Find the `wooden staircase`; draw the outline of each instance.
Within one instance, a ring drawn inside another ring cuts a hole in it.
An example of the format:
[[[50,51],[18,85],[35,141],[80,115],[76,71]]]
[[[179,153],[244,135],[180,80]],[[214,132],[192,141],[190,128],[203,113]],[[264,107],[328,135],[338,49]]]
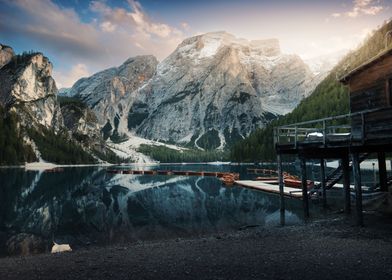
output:
[[[343,166],[340,164],[336,169],[326,176],[326,189],[330,189],[343,178]],[[368,153],[364,153],[366,154],[362,154],[359,158],[359,162],[361,162],[365,160],[369,155]],[[314,189],[316,190],[322,188],[321,183],[315,185]],[[352,166],[352,162],[350,159],[349,165],[350,169]],[[392,182],[392,176],[391,179],[391,184]]]

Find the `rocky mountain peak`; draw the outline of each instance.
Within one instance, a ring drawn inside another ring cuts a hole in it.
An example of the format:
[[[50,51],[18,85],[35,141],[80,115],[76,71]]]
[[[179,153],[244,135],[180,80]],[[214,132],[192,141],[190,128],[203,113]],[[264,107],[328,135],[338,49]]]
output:
[[[13,63],[8,63],[0,69],[0,79],[2,83],[0,90],[0,103],[5,107],[15,110],[18,108],[18,114],[23,115],[22,119],[27,126],[33,125],[38,123],[47,127],[51,127],[58,128],[61,124],[61,115],[57,101],[57,88],[54,80],[52,77],[52,63],[41,53],[24,53],[13,57]]]
[[[90,77],[81,79],[76,82],[70,90],[66,92],[68,96],[73,96],[79,98],[91,108],[97,116],[99,125],[108,128],[107,130],[112,132],[117,131],[124,133],[126,129],[126,125],[119,127],[120,119],[126,119],[128,114],[128,107],[134,99],[136,94],[136,90],[141,87],[151,79],[155,73],[159,61],[153,55],[145,55],[143,56],[138,56],[127,59],[122,65],[104,70],[95,74]]]
[[[143,55],[141,56],[131,57],[124,62],[118,69],[118,76],[123,78],[128,79],[129,83],[128,84],[132,89],[139,84],[144,82],[151,77],[147,76],[143,71],[150,67],[155,70],[157,64],[158,66],[158,61],[156,57],[152,55]]]
[[[219,51],[225,48],[231,48],[243,53],[269,57],[273,56],[277,56],[281,54],[279,40],[275,39],[255,40],[251,41],[241,38],[237,38],[233,35],[224,31],[218,31],[195,36],[184,40],[178,47],[174,53],[181,53],[185,56],[196,58],[207,58],[215,56]]]
[[[282,54],[278,39],[250,40],[238,38],[224,31],[203,34],[186,39],[177,47],[175,51],[160,63],[153,56],[144,56],[127,59],[121,66],[108,69],[77,81],[71,90],[71,94],[85,102],[94,112],[103,131],[110,137],[133,134],[149,139],[173,143],[189,144],[199,148],[223,148],[227,145],[245,137],[255,129],[261,127],[278,116],[290,112],[306,96],[314,89],[314,76],[299,56]]]
[[[250,41],[238,38],[226,32],[214,32],[192,37],[183,41],[172,54],[159,64],[157,72],[148,84],[141,90],[138,98],[131,107],[127,126],[141,136],[151,139],[179,143],[189,143],[200,148],[222,148],[226,145],[246,136],[257,127],[262,127],[273,118],[291,111],[313,88],[313,75],[300,57],[281,53],[278,39]]]
[[[1,68],[5,65],[9,63],[14,55],[15,55],[13,50],[11,47],[1,44],[0,45],[0,68]]]
[[[46,57],[41,53],[37,53],[33,55],[32,55],[30,60],[33,68],[36,68],[33,70],[38,71],[42,72],[40,74],[44,77],[51,77],[52,75],[53,66],[52,64],[47,57]]]
[[[250,41],[250,46],[251,44],[252,49],[261,51],[260,52],[260,54],[264,54],[266,56],[277,56],[281,54],[280,43],[278,39],[272,38],[273,39],[258,40],[254,40]]]

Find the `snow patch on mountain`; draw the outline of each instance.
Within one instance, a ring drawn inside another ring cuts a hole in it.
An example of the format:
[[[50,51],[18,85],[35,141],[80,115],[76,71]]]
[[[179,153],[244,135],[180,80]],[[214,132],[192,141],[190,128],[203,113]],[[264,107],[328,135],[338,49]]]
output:
[[[204,41],[204,45],[199,54],[199,58],[204,58],[214,56],[221,45],[221,41],[212,39],[208,39]]]
[[[130,158],[132,162],[139,163],[156,163],[156,161],[145,155],[137,151],[142,144],[150,146],[163,146],[173,150],[180,151],[185,151],[189,149],[184,148],[173,145],[163,143],[156,141],[150,140],[143,138],[130,134],[128,134],[128,140],[120,143],[115,143],[110,140],[107,141],[107,146],[121,158],[125,159]]]

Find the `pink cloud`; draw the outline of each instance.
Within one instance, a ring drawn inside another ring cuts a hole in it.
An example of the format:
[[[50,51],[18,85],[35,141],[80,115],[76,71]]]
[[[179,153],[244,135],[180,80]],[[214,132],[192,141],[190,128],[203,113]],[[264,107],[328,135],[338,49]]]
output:
[[[331,16],[335,18],[339,17],[343,15],[352,18],[356,18],[363,15],[369,15],[374,16],[376,15],[385,9],[384,6],[380,5],[380,1],[376,0],[354,0],[353,3],[353,8],[349,11],[342,13],[333,13]]]

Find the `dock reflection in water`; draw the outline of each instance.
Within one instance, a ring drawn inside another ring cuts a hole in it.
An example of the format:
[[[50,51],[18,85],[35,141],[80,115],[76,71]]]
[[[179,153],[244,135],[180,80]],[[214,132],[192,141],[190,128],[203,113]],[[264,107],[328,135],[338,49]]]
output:
[[[12,237],[21,233],[31,234],[49,242],[55,240],[84,245],[92,242],[109,243],[118,241],[152,239],[193,235],[230,229],[235,229],[248,225],[261,225],[278,224],[278,197],[239,187],[224,187],[218,178],[177,176],[162,176],[115,174],[108,174],[105,168],[94,167],[74,168],[69,167],[58,173],[51,173],[40,171],[26,171],[22,169],[0,169],[0,231],[3,237],[3,244]],[[223,171],[239,172],[245,177],[244,168],[229,166]],[[188,166],[188,170],[210,169],[216,171],[216,166]],[[296,215],[288,213],[288,222],[296,223],[300,222]],[[163,167],[158,166],[153,169],[167,169],[167,166]]]

